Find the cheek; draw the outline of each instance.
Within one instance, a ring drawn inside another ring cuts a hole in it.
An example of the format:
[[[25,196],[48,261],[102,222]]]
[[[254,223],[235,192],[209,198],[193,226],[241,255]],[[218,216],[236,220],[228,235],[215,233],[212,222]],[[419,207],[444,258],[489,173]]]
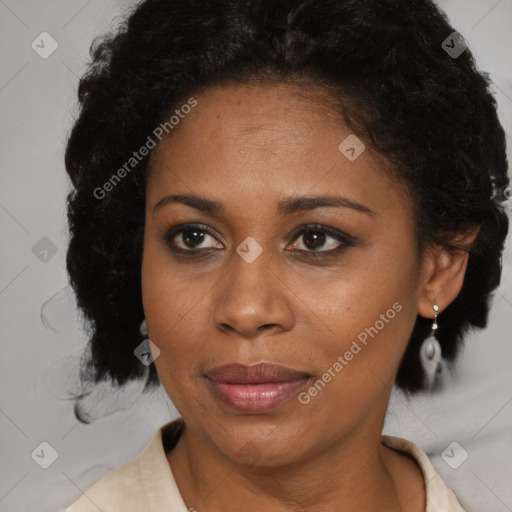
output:
[[[201,324],[208,315],[207,305],[209,285],[206,279],[197,279],[192,282],[188,278],[184,278],[186,270],[180,270],[165,252],[158,248],[155,243],[148,241],[145,246],[142,263],[142,300],[150,338],[161,351],[160,356],[156,361],[157,368],[167,369],[172,367],[174,372],[184,372],[190,365],[183,364],[187,359],[192,360],[199,357],[200,349],[199,345],[204,341],[204,334],[200,333]]]
[[[405,249],[399,250],[383,245],[376,244],[371,248],[354,250],[351,256],[342,262],[339,271],[322,277],[316,276],[313,280],[304,275],[302,285],[304,292],[300,294],[314,312],[322,316],[330,332],[346,336],[356,336],[366,328],[372,326],[378,321],[382,331],[381,315],[390,310],[384,321],[386,326],[393,325],[394,330],[401,324],[405,313],[397,314],[392,304],[399,302],[402,307],[414,302],[416,294],[417,265],[413,255]]]
[[[174,405],[179,411],[187,410],[191,402],[190,397],[197,394],[196,388],[197,364],[204,355],[204,335],[200,331],[200,323],[206,317],[204,295],[200,287],[183,286],[174,273],[167,270],[158,271],[156,267],[151,266],[148,258],[148,267],[152,269],[146,273],[143,288],[143,301],[150,339],[159,348],[160,353],[154,362],[160,380],[167,394]],[[197,402],[197,398],[191,403]]]
[[[416,317],[416,311],[408,293],[398,289],[387,289],[387,293],[376,293],[380,288],[376,282],[375,294],[369,284],[364,289],[354,285],[354,293],[349,286],[344,294],[338,293],[338,302],[344,305],[340,308],[330,308],[321,321],[330,328],[325,333],[325,342],[315,347],[312,359],[317,370],[315,379],[300,397],[300,403],[306,405],[312,416],[319,417],[326,417],[341,428],[349,428],[380,407],[383,399],[392,387],[394,378],[414,324]],[[366,290],[365,294],[360,293],[362,289]],[[330,292],[329,297],[336,296]]]
[[[343,393],[368,391],[373,387],[368,383],[373,382],[377,387],[388,386],[397,369],[415,323],[417,314],[417,287],[415,283],[418,274],[418,265],[413,247],[409,250],[402,239],[402,246],[386,243],[354,256],[353,260],[347,260],[345,268],[337,277],[314,283],[314,287],[309,286],[307,295],[312,299],[308,304],[322,321],[316,323],[324,326],[325,339],[329,341],[315,348],[325,368],[343,377],[334,379],[339,383],[331,388],[339,388]],[[336,368],[331,368],[338,361]],[[343,361],[337,360],[340,355]]]

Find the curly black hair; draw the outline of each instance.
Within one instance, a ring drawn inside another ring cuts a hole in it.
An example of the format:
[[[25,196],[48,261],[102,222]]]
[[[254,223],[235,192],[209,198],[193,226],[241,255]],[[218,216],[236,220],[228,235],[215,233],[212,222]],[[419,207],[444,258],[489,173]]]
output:
[[[81,376],[96,382],[109,378],[118,386],[145,375],[146,369],[134,355],[134,349],[146,338],[138,330],[144,316],[141,293],[141,267],[145,210],[145,189],[150,152],[133,164],[120,183],[108,182],[148,140],[148,136],[195,93],[213,85],[274,81],[319,86],[338,100],[340,118],[390,164],[387,171],[406,184],[414,199],[418,253],[435,245],[470,252],[462,290],[440,316],[437,334],[447,361],[452,363],[469,327],[486,327],[491,293],[500,283],[503,245],[510,225],[502,203],[507,199],[509,183],[504,131],[498,119],[489,76],[477,69],[469,48],[458,55],[447,50],[464,43],[432,0],[180,0],[144,0],[127,15],[114,33],[95,39],[91,47],[91,62],[78,87],[79,113],[69,137],[65,158],[66,168],[73,186],[67,200],[70,239],[67,256],[67,270],[78,304],[90,326],[89,354]],[[418,316],[395,383],[410,395],[423,388],[423,373],[419,358],[419,346],[429,333],[431,320]],[[453,235],[472,225],[481,226],[477,237],[469,247],[458,246]],[[150,365],[145,390],[156,387],[160,382],[154,365]]]

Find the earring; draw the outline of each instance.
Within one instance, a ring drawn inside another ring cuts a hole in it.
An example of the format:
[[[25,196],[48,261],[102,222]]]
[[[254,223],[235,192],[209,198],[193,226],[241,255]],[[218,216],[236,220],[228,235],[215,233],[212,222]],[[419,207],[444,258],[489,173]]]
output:
[[[438,329],[437,318],[438,306],[434,305],[435,316],[432,324],[430,336],[424,340],[420,348],[420,359],[424,372],[424,387],[429,390],[435,389],[439,383],[440,374],[442,370],[442,353],[441,346],[435,336],[436,330]]]
[[[140,332],[143,336],[147,336],[148,332],[146,320],[144,319],[141,323],[139,329]]]

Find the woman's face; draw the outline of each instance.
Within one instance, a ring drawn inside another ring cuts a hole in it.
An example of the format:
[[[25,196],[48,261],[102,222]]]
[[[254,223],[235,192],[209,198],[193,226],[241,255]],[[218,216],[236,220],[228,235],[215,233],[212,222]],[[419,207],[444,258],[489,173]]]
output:
[[[336,122],[331,109],[320,97],[299,95],[293,85],[263,86],[240,85],[207,90],[194,98],[198,102],[153,152],[148,182],[142,278],[143,302],[150,338],[161,352],[154,362],[163,386],[189,428],[206,444],[237,462],[275,465],[301,461],[344,439],[359,441],[380,433],[393,380],[416,319],[422,270],[415,248],[413,206],[405,191],[380,170],[378,160],[351,138],[351,131]],[[269,362],[289,369],[283,373],[270,369],[213,371],[231,363],[248,366]]]

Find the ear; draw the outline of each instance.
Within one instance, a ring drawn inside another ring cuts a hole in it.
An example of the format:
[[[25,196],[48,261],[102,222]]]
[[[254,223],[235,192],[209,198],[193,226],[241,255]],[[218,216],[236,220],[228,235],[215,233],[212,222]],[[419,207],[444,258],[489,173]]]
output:
[[[439,308],[438,314],[445,309],[458,295],[462,287],[469,257],[467,250],[455,250],[444,247],[435,247],[427,251],[422,265],[423,281],[420,288],[418,308],[418,313],[424,318],[434,318],[435,312],[432,305],[437,304]],[[478,235],[479,227],[473,225],[468,229],[459,233],[451,239],[456,247],[469,247]]]

